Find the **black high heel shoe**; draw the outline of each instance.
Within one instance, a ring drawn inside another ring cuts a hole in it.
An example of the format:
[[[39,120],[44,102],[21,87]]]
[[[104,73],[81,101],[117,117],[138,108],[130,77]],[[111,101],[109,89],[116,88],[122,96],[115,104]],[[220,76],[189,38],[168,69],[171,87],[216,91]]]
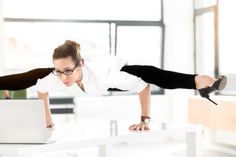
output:
[[[210,99],[210,98],[209,94],[215,91],[219,90],[223,90],[225,88],[227,81],[227,77],[225,76],[220,76],[214,83],[214,84],[210,87],[203,88],[198,90],[201,96],[207,99],[216,105],[217,105],[217,103]]]

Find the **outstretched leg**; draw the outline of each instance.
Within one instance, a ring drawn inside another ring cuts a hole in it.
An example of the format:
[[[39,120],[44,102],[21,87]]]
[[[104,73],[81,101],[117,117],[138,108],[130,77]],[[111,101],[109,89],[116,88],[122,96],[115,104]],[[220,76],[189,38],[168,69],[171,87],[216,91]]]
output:
[[[195,78],[196,74],[187,74],[170,71],[164,70],[158,68],[153,66],[141,65],[127,65],[123,67],[122,67],[121,71],[124,71],[131,74],[141,78],[142,79],[146,82],[152,84],[154,84],[162,88],[169,89],[183,88],[188,89],[196,89],[196,87]]]
[[[37,80],[45,77],[51,73],[53,69],[54,68],[36,68],[38,69],[34,69],[27,72],[16,74],[9,75],[3,76],[0,77],[0,90],[18,90],[25,89],[34,85],[37,83]]]
[[[187,74],[170,71],[163,70],[153,66],[131,65],[127,65],[123,67],[122,67],[121,71],[124,71],[131,74],[141,78],[142,79],[146,82],[152,84],[154,84],[162,88],[171,89],[181,88],[188,89],[197,89],[202,97],[206,98],[212,102],[217,105],[218,104],[211,100],[209,94],[215,91],[224,89],[226,85],[227,79],[225,76],[221,76],[217,79],[215,79],[209,76],[205,75]]]

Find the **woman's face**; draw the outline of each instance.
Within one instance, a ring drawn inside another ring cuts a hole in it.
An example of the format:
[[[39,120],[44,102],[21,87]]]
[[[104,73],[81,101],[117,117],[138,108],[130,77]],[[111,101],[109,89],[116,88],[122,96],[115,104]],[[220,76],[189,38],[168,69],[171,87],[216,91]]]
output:
[[[74,82],[83,80],[82,79],[82,70],[80,65],[75,65],[75,63],[73,62],[71,57],[67,57],[67,58],[54,59],[53,63],[55,68],[55,70],[53,72],[66,86],[71,86]]]

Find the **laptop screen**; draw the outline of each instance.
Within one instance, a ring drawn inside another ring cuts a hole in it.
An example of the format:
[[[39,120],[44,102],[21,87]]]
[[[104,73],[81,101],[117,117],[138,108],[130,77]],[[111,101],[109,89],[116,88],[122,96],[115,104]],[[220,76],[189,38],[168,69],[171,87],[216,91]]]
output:
[[[13,99],[11,100],[0,100],[0,143],[45,143],[47,140],[47,131],[46,127],[45,114],[44,105],[42,100],[17,100]]]

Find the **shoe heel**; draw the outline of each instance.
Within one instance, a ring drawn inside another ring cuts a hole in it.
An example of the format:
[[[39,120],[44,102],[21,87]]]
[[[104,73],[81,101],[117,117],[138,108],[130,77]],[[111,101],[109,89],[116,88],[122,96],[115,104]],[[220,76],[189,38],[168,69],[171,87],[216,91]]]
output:
[[[219,105],[217,103],[210,99],[209,95],[206,97],[205,98],[216,105]]]

